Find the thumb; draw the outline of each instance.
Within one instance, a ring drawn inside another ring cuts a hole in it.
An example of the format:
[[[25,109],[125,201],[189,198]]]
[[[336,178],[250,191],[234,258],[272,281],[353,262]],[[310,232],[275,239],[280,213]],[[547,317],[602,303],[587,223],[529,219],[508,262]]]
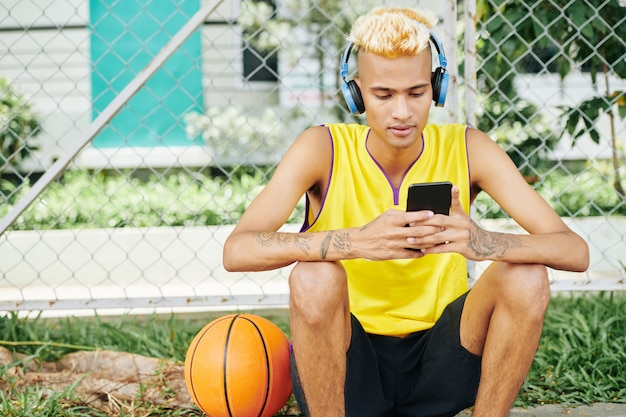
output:
[[[454,185],[451,189],[451,204],[450,211],[451,213],[460,211],[464,213],[464,210],[461,204],[460,199],[460,192],[458,186]]]

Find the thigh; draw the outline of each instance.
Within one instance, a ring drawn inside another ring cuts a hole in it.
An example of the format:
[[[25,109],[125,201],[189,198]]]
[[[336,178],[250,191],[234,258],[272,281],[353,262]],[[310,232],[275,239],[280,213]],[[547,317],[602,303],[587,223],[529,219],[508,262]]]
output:
[[[514,264],[502,262],[492,262],[476,282],[469,294],[466,301],[461,319],[461,343],[467,350],[481,356],[484,348],[492,316],[496,309],[516,310],[523,313],[527,317],[534,317],[533,313],[537,312],[542,319],[549,301],[550,291],[547,273],[545,266],[533,264]]]
[[[395,378],[383,370],[377,353],[368,334],[364,330],[359,321],[352,314],[352,336],[350,346],[347,353],[347,362],[345,387],[346,417],[379,417],[390,416],[393,408],[393,398],[395,394]]]
[[[392,383],[394,378],[381,376],[378,357],[369,337],[365,332],[359,321],[351,314],[351,325],[352,329],[350,345],[346,355],[346,376],[344,389],[346,417],[391,417],[393,405],[393,391]],[[291,359],[291,370],[294,395],[301,410],[305,415],[309,415],[306,399],[298,375],[297,366],[292,352]],[[318,347],[323,350],[323,345]]]
[[[405,374],[403,385],[406,389],[401,392],[404,397],[397,406],[397,416],[454,416],[459,412],[474,404],[480,378],[481,364],[481,358],[471,353],[461,346],[460,337],[460,320],[467,293],[448,306],[433,328],[428,331],[423,342],[418,343],[420,352],[415,352],[422,357],[412,372]]]

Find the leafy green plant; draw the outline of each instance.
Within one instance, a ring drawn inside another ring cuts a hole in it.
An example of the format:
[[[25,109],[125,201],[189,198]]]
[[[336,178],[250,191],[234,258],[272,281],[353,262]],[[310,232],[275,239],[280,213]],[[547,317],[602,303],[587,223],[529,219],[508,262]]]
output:
[[[33,140],[41,131],[41,125],[36,114],[32,110],[30,105],[21,94],[10,84],[8,79],[4,77],[0,77],[0,174],[10,165],[17,166],[34,150],[38,148],[33,144]]]
[[[271,171],[258,170],[241,170],[226,176],[215,177],[196,174],[192,176],[182,173],[174,173],[158,177],[154,176],[145,181],[131,177],[90,173],[85,171],[68,171],[61,180],[52,184],[18,219],[12,226],[12,230],[38,230],[84,228],[192,226],[219,225],[236,223],[250,202],[266,183]],[[607,180],[609,174],[594,167],[589,167],[577,174],[563,169],[540,174],[535,187],[561,216],[583,216],[626,215],[626,206],[620,202]],[[481,192],[475,202],[479,218],[497,218],[505,216],[489,196]],[[296,207],[288,223],[301,223],[303,219],[303,202]],[[17,201],[30,190],[30,185],[26,183],[10,199],[10,203]],[[0,218],[11,209],[11,204],[0,204]]]
[[[583,171],[574,173],[566,169],[554,169],[550,171],[541,173],[538,178],[538,182],[534,185],[536,189],[561,217],[571,217],[601,216],[610,215],[626,215],[626,205],[621,204],[619,196],[615,193],[608,179],[610,175],[599,163],[594,166],[587,166]],[[504,213],[486,193],[480,193],[475,202],[479,218],[499,218],[506,217]]]
[[[599,94],[584,100],[577,105],[561,107],[566,121],[564,131],[571,135],[574,143],[586,132],[594,142],[599,143],[601,139],[597,126],[603,113],[609,117],[610,135],[608,139],[612,153],[613,173],[614,177],[613,186],[622,200],[626,197],[620,171],[623,157],[620,153],[621,149],[616,129],[616,118],[624,119],[626,115],[626,91],[613,90],[610,84],[611,75],[626,79],[626,61],[622,58],[626,45],[626,26],[623,21],[624,7],[619,0],[606,1],[599,11],[597,5],[578,0],[567,5],[571,19],[563,19],[559,27],[550,27],[549,32],[564,48],[563,54],[556,58],[564,69],[575,62],[588,70],[594,88],[598,89],[598,73],[603,77],[603,90]],[[552,5],[554,14],[561,5],[556,6]],[[565,71],[560,71],[563,78]]]
[[[545,176],[538,190],[552,205],[555,210],[559,215],[569,217],[578,217],[612,215],[626,215],[626,205],[622,204],[620,197],[616,194],[609,181],[610,173],[599,170],[589,168],[574,175],[566,170],[555,171]]]
[[[160,177],[154,176],[145,182],[137,178],[116,175],[96,174],[80,171],[67,171],[62,179],[52,184],[18,219],[12,226],[12,230],[87,228],[132,227],[189,226],[231,224],[236,222],[252,199],[267,181],[267,172],[260,169],[252,171],[243,169],[226,176],[211,177],[199,174],[190,176],[180,172]],[[11,203],[18,200],[31,188],[26,183],[11,199]],[[11,208],[10,204],[0,205],[0,217],[4,216]],[[299,221],[295,213],[291,221]]]
[[[544,36],[536,34],[540,27],[529,12],[525,3],[519,0],[504,2],[500,1],[478,0],[477,5],[478,36],[476,41],[477,55],[480,63],[477,73],[478,89],[481,93],[481,102],[477,114],[477,127],[486,132],[500,144],[525,176],[534,177],[547,165],[547,153],[557,145],[558,138],[550,126],[550,122],[538,108],[520,97],[515,81],[518,74],[525,71],[526,62],[523,57],[528,56],[534,45],[541,46],[547,42]],[[547,71],[547,66],[541,66],[540,70]]]
[[[243,28],[244,40],[257,50],[264,52],[270,52],[275,49],[289,39],[291,27],[291,24],[283,19],[277,17],[275,9],[269,2],[261,0],[245,0],[241,2],[241,13],[238,20],[239,25]]]
[[[547,313],[540,345],[530,373],[517,402],[524,405],[535,403],[560,403],[566,405],[589,404],[593,402],[624,402],[626,398],[626,297],[621,293],[602,293],[595,295],[589,294],[570,296],[561,296],[553,299]]]
[[[184,115],[187,135],[192,139],[199,137],[203,140],[205,145],[210,148],[214,156],[223,157],[229,157],[235,160],[256,155],[268,160],[278,160],[283,150],[287,148],[284,120],[280,118],[275,109],[267,107],[258,114],[240,107],[230,106],[224,108],[214,106],[208,108],[204,114],[193,112]]]
[[[549,151],[555,148],[558,141],[557,136],[552,132],[546,119],[538,114],[537,107],[521,99],[512,105],[504,105],[496,99],[485,101],[479,116],[479,128],[490,132],[490,137],[496,141],[507,153],[516,165],[522,174],[530,180],[538,176],[549,167],[550,163],[548,156]]]
[[[543,119],[536,110],[530,118],[514,110],[518,102],[514,82],[518,74],[531,68],[540,73],[558,73],[563,80],[576,65],[590,75],[593,87],[601,92],[574,105],[561,106],[564,128],[555,137],[560,140],[567,132],[573,139],[572,146],[582,136],[586,134],[596,143],[607,139],[612,150],[613,186],[622,200],[625,196],[621,178],[623,151],[616,129],[616,120],[626,118],[626,97],[624,91],[614,90],[610,85],[611,76],[626,78],[626,63],[623,58],[626,35],[626,27],[623,23],[624,8],[619,0],[607,0],[600,5],[584,0],[557,0],[530,4],[522,0],[478,0],[477,5],[477,16],[481,25],[480,38],[477,44],[478,55],[483,61],[478,73],[479,88],[488,95],[480,127],[487,131],[512,122],[520,121],[529,125],[526,129],[534,133],[534,123]],[[603,115],[609,116],[610,137],[602,139],[597,124]],[[501,113],[493,112],[492,100],[512,109]],[[554,135],[545,137],[547,146],[556,143]],[[602,75],[603,87],[598,89],[598,75]]]

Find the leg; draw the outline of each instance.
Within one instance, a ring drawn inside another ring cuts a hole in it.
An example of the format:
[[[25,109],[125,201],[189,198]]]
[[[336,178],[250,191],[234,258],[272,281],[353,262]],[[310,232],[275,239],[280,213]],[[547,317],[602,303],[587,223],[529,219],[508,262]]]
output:
[[[494,262],[479,279],[468,296],[461,318],[461,343],[469,351],[482,357],[482,372],[473,416],[507,416],[532,363],[540,338],[544,317],[550,298],[550,291],[546,268],[542,265],[526,264],[513,264]]]
[[[301,262],[295,266],[289,278],[290,292],[290,323],[294,357],[310,415],[314,417],[340,417],[345,415],[344,387],[346,368],[346,352],[349,346],[351,333],[346,272],[339,263],[323,262]]]
[[[472,354],[460,345],[460,321],[467,294],[464,294],[448,305],[432,328],[424,332],[407,336],[400,347],[410,347],[410,355],[406,356],[400,348],[396,350],[396,357],[405,356],[408,360],[403,368],[407,371],[402,377],[405,381],[398,383],[401,387],[396,416],[409,417],[419,416],[426,417],[452,417],[475,403],[481,372],[481,357]]]

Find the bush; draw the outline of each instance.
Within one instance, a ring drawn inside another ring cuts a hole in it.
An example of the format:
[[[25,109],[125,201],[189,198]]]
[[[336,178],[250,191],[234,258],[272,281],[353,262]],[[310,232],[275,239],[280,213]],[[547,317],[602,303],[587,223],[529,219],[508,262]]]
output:
[[[182,172],[160,177],[154,175],[146,181],[131,177],[101,173],[96,174],[85,171],[67,171],[61,180],[53,183],[43,193],[18,219],[12,226],[13,230],[35,230],[83,228],[194,226],[235,224],[247,206],[267,181],[263,172],[241,169],[231,175],[211,177],[196,173],[192,176]],[[10,202],[14,203],[29,191],[30,185],[25,183],[18,193],[10,197]],[[0,218],[7,214],[11,208],[9,204],[0,205]]]
[[[32,151],[38,148],[32,144],[32,139],[41,133],[41,126],[40,122],[28,103],[21,94],[14,89],[6,78],[0,76],[0,174],[10,165],[17,167]]]
[[[626,205],[622,203],[621,198],[611,184],[611,176],[605,173],[603,168],[597,169],[587,167],[575,174],[564,168],[561,168],[539,176],[538,181],[535,185],[536,189],[561,217],[580,217],[614,215],[626,215]],[[487,194],[481,192],[475,202],[479,218],[500,218],[505,217],[505,213],[494,202]]]
[[[193,226],[235,224],[247,206],[267,182],[270,169],[240,169],[227,175],[209,176],[197,173],[192,175],[182,172],[159,176],[154,175],[146,181],[132,177],[82,171],[68,171],[61,180],[53,183],[18,219],[12,227],[13,230],[85,228]],[[549,173],[537,183],[537,189],[561,216],[577,216],[626,215],[626,206],[619,204],[619,198],[605,176],[596,170],[588,170],[575,175],[563,170]],[[481,192],[476,201],[478,218],[498,218],[506,216],[487,194]],[[10,204],[0,204],[0,218],[6,215],[13,204],[29,191],[30,185],[26,182],[8,198]],[[302,223],[304,209],[301,203],[289,219],[289,223]]]

